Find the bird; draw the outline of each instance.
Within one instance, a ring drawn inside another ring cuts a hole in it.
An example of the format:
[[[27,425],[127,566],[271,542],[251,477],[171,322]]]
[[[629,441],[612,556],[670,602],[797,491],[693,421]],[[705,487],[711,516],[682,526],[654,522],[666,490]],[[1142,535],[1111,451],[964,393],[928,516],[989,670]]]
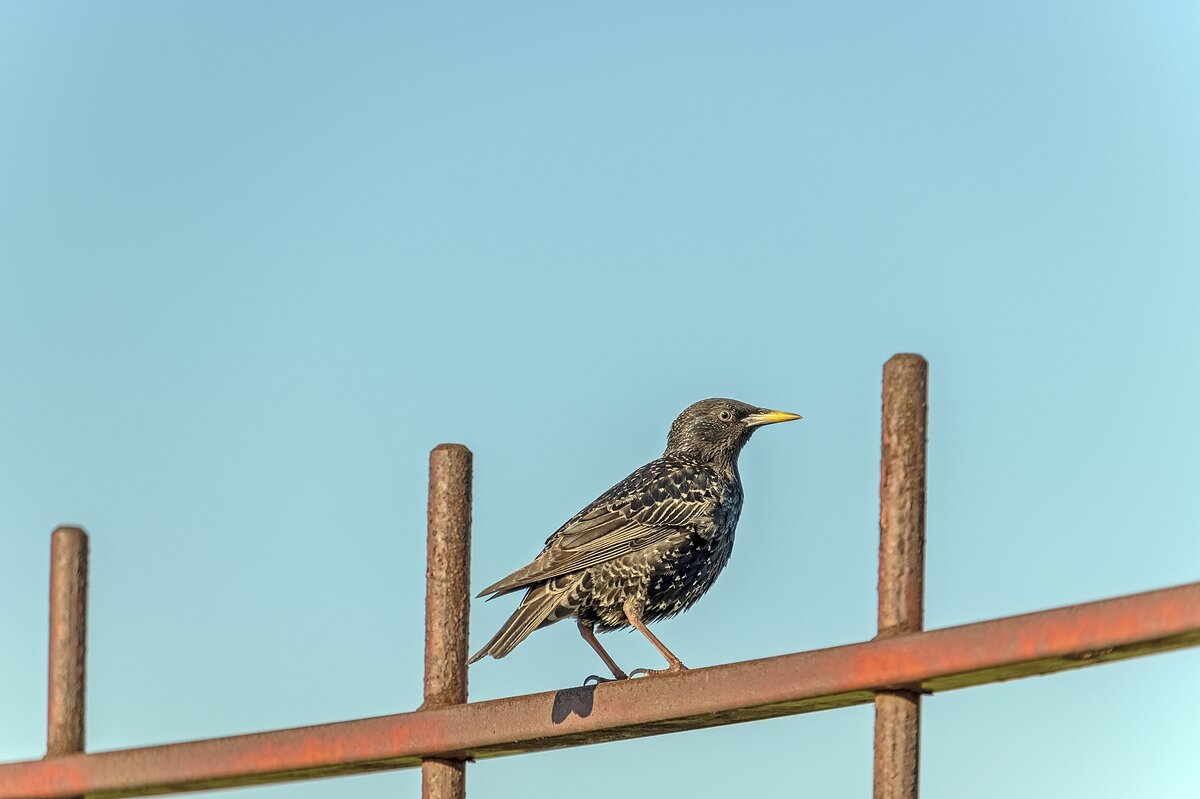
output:
[[[675,616],[691,607],[708,591],[729,560],[744,496],[737,464],[739,454],[751,436],[761,426],[801,419],[798,414],[758,407],[728,398],[709,398],[690,405],[672,423],[663,455],[639,468],[598,497],[551,534],[535,560],[482,590],[477,596],[491,599],[522,590],[526,591],[518,607],[498,631],[468,662],[475,663],[486,657],[503,658],[534,631],[573,616],[580,634],[618,680],[682,672],[688,667],[652,633],[646,624]],[[627,674],[600,644],[595,633],[631,628],[639,630],[667,661],[667,669],[637,669]]]

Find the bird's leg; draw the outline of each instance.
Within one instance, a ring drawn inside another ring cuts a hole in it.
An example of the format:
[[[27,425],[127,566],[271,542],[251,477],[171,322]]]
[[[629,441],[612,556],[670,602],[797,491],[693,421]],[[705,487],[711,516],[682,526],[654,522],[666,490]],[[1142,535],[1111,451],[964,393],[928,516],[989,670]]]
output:
[[[616,680],[623,680],[628,679],[628,675],[621,669],[601,645],[594,634],[594,625],[578,620],[577,624],[579,632],[585,641],[593,648],[613,674]],[[607,681],[603,678],[593,675],[600,682]]]
[[[687,670],[686,666],[648,629],[641,619],[639,610],[633,600],[627,600],[622,607],[628,621],[637,629],[654,645],[667,661],[669,665],[667,669],[654,670],[650,669],[638,669],[634,671],[633,675],[651,676],[668,673],[675,673]]]

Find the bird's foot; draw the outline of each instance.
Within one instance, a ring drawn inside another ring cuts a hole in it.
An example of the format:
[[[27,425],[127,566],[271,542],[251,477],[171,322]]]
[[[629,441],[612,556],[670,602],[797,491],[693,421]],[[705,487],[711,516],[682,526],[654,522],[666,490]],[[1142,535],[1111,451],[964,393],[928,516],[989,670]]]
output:
[[[670,664],[668,668],[664,669],[654,669],[640,668],[635,670],[630,673],[630,677],[650,677],[668,674],[674,674],[683,672],[689,669],[680,662],[676,661]]]
[[[594,680],[596,685],[609,682],[615,682],[629,679],[629,675],[627,675],[622,672],[620,675],[613,678],[602,677],[594,674],[588,676],[585,680],[583,685],[586,687]]]

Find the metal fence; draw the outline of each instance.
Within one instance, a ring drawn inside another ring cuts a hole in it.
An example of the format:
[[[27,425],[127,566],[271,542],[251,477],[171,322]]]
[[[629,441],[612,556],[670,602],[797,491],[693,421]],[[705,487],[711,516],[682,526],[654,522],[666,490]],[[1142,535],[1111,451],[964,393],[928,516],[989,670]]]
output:
[[[622,681],[474,703],[466,703],[472,455],[461,445],[439,445],[430,455],[424,704],[414,712],[269,732],[89,754],[83,752],[88,538],[79,528],[59,528],[52,536],[47,755],[41,760],[0,764],[0,799],[148,795],[306,779],[421,766],[424,798],[463,798],[467,764],[477,759],[647,736],[863,704],[875,703],[875,797],[892,799],[917,796],[921,697],[925,694],[1087,666],[1200,644],[1200,583],[931,631],[923,631],[923,594],[927,364],[919,355],[896,355],[884,366],[880,512],[878,635],[868,642],[693,670],[674,675]]]

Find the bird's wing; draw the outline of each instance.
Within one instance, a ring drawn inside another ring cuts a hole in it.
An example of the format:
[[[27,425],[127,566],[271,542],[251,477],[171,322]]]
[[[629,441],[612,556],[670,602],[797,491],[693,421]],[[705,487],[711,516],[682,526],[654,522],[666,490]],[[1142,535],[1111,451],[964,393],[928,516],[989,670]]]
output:
[[[712,470],[704,466],[665,459],[659,459],[639,469],[593,502],[547,539],[545,548],[532,563],[482,591],[480,595],[500,595],[529,585],[596,565],[657,543],[677,531],[711,516],[720,500],[718,479]]]

